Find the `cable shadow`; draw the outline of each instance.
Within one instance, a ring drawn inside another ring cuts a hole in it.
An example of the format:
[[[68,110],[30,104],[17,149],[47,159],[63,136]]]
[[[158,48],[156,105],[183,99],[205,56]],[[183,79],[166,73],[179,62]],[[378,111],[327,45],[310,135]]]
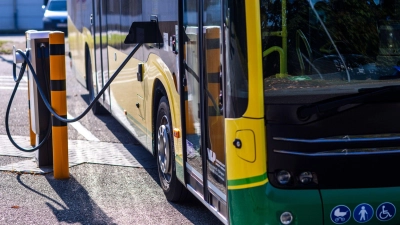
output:
[[[14,63],[13,60],[11,60],[4,58],[1,54],[0,56],[0,60],[7,63],[12,64]],[[18,65],[17,63],[16,68],[21,69],[21,65],[19,63]]]
[[[49,200],[46,204],[52,211],[59,222],[86,224],[114,224],[113,219],[107,216],[97,204],[93,201],[84,187],[80,185],[78,181],[72,176],[67,180],[56,180],[52,178],[53,174],[48,174],[44,176],[52,188],[62,200],[63,204],[52,198],[35,190],[22,182],[21,175],[17,175],[17,180],[20,185],[40,196]]]
[[[13,64],[13,60],[9,60],[5,58],[1,55],[0,54],[0,58],[1,60],[10,64]]]

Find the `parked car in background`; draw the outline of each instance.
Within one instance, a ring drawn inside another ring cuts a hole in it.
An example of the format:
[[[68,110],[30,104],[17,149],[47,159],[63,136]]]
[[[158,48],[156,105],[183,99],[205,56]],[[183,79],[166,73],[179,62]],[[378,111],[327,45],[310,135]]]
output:
[[[45,10],[43,18],[43,29],[46,30],[50,30],[52,31],[54,30],[63,31],[66,35],[67,31],[67,7],[66,0],[49,0],[47,6],[43,6],[41,7]]]

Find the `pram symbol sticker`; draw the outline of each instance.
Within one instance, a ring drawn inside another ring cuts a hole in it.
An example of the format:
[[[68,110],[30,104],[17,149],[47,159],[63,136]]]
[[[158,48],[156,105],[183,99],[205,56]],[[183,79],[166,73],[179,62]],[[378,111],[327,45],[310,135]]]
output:
[[[374,210],[372,206],[366,203],[362,203],[355,207],[354,211],[353,212],[353,217],[355,221],[359,223],[363,223],[367,222],[372,218],[374,214]]]
[[[351,217],[351,211],[347,206],[343,205],[337,205],[339,206],[334,207],[331,212],[330,215],[331,221],[336,224],[344,224],[344,223],[348,222]]]
[[[378,206],[378,207],[376,210],[376,216],[378,220],[382,221],[386,221],[390,220],[395,216],[396,212],[396,208],[393,204],[389,202],[385,202]]]

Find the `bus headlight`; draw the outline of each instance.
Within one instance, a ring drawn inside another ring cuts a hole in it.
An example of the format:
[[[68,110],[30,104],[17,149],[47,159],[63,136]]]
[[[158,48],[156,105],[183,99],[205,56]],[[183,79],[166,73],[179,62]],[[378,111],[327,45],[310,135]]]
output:
[[[313,180],[313,176],[311,172],[302,172],[299,176],[299,178],[300,182],[304,184],[308,184],[312,182]]]
[[[291,176],[289,172],[285,170],[280,170],[282,171],[279,171],[276,175],[278,182],[283,185],[288,184],[290,182]]]
[[[291,224],[292,220],[293,222],[293,217],[291,213],[289,212],[285,212],[281,214],[280,218],[280,222],[285,225],[287,225]]]

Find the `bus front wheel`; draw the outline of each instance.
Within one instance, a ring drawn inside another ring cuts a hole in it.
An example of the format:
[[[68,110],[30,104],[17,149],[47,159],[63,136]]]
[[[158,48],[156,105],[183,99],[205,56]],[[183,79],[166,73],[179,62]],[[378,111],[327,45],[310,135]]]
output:
[[[167,199],[167,200],[175,202],[184,200],[187,195],[187,191],[181,182],[177,179],[176,175],[175,160],[173,139],[171,118],[169,104],[167,99],[164,95],[160,101],[158,108],[156,122],[156,149],[158,170],[161,186]]]

